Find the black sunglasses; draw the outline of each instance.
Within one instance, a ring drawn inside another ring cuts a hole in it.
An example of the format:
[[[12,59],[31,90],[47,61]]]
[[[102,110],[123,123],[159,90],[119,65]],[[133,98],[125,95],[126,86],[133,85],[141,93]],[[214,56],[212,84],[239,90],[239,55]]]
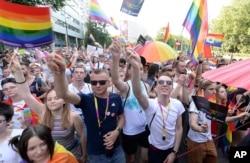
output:
[[[93,80],[89,82],[92,83],[90,84],[94,86],[97,85],[98,82],[100,85],[105,85],[107,81],[108,80]]]
[[[163,85],[165,83],[168,85],[172,85],[174,83],[170,80],[159,80],[156,82],[160,85]]]

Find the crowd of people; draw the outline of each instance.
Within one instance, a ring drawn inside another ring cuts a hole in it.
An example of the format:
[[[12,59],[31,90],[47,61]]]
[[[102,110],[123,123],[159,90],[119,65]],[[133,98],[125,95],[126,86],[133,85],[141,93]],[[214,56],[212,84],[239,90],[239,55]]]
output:
[[[2,76],[0,89],[1,93],[0,112],[0,150],[0,162],[22,163],[66,162],[97,163],[103,162],[124,163],[144,162],[155,163],[177,163],[185,155],[188,163],[216,163],[218,159],[218,148],[223,148],[226,157],[230,147],[238,146],[244,142],[249,142],[250,112],[249,114],[250,91],[240,88],[233,88],[222,83],[217,83],[202,78],[202,73],[238,61],[234,59],[227,62],[224,58],[214,58],[218,64],[213,64],[207,59],[199,57],[199,64],[195,65],[187,55],[181,54],[176,59],[159,63],[147,63],[144,57],[140,57],[132,48],[122,46],[118,40],[114,40],[108,49],[102,54],[87,54],[85,50],[70,49],[62,49],[56,53],[52,52],[48,55],[41,55],[42,49],[36,49],[33,54],[29,53],[21,55],[10,49],[0,61]],[[208,119],[205,113],[200,110],[192,99],[192,96],[201,96],[210,100],[213,96],[213,102],[228,108],[227,116],[223,124]],[[237,125],[231,130],[232,140],[229,145],[224,143],[225,131],[232,123]]]

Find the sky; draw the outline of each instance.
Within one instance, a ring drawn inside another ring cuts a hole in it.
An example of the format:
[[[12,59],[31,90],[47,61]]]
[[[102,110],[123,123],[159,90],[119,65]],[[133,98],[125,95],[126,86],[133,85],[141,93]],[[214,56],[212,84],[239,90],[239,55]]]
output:
[[[117,25],[119,25],[119,21],[124,20],[129,20],[138,22],[144,26],[147,30],[150,36],[155,37],[160,28],[166,26],[169,21],[170,31],[171,34],[180,35],[184,35],[184,36],[188,34],[186,30],[183,30],[182,24],[192,3],[192,0],[145,0],[138,17],[134,17],[126,14],[120,11],[123,0],[98,0],[101,7],[108,17],[112,16],[115,21]],[[220,12],[223,7],[231,4],[231,0],[207,0],[208,8],[208,17],[209,21],[219,16]],[[119,31],[112,30],[111,33],[117,34]]]

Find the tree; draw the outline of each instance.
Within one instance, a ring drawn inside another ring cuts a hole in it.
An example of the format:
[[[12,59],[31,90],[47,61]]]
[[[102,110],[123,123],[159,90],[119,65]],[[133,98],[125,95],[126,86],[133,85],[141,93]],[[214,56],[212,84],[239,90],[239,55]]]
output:
[[[12,3],[14,3],[30,6],[51,6],[52,9],[58,11],[65,6],[65,1],[67,0],[6,0]]]
[[[235,53],[237,52],[246,53],[250,53],[250,16],[249,18],[250,12],[250,1],[248,0],[232,0],[232,4],[230,6],[224,7],[218,19],[213,20],[211,26],[211,33],[222,33],[225,35],[225,39],[222,46],[226,51]]]
[[[89,20],[86,24],[87,30],[85,34],[85,36],[86,36],[84,40],[85,48],[88,44],[90,45],[94,45],[94,41],[89,37],[91,33],[94,37],[96,42],[97,42],[104,47],[110,47],[108,46],[112,43],[112,39],[110,35],[106,29],[106,24],[101,22],[91,21]]]

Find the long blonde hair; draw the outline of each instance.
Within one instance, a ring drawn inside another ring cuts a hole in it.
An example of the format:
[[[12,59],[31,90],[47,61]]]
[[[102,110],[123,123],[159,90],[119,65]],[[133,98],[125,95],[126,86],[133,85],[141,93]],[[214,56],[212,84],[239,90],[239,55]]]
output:
[[[45,101],[46,107],[46,108],[43,118],[41,122],[41,124],[45,125],[51,128],[52,130],[54,126],[54,117],[50,109],[48,108],[47,104],[46,100],[47,102],[47,95],[52,91],[54,91],[54,89],[51,89],[47,92]],[[60,127],[66,128],[70,128],[71,125],[70,120],[70,113],[71,111],[68,103],[65,103],[63,106],[63,111],[61,117],[62,122],[62,126]]]

